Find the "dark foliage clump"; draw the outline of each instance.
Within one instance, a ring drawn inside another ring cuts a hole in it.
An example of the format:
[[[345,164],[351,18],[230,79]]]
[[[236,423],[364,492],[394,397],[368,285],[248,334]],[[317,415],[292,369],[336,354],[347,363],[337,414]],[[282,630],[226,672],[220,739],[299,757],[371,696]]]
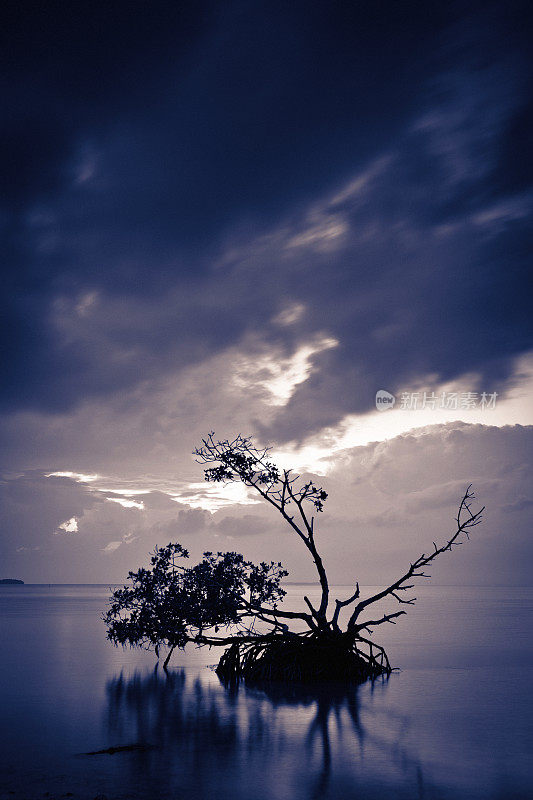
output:
[[[251,604],[265,604],[274,608],[286,593],[280,586],[280,580],[288,574],[279,563],[266,562],[256,565],[234,552],[218,553],[205,552],[202,561],[191,567],[185,567],[180,561],[189,557],[188,551],[178,544],[169,543],[166,547],[156,548],[151,558],[152,569],[142,568],[128,575],[130,584],[114,591],[104,620],[108,626],[107,638],[117,645],[138,646],[155,650],[158,657],[161,645],[166,645],[170,650],[165,661],[166,665],[174,648],[184,648],[189,641],[201,642],[205,631],[218,633],[219,629],[238,624],[242,618],[242,599],[245,594]]]

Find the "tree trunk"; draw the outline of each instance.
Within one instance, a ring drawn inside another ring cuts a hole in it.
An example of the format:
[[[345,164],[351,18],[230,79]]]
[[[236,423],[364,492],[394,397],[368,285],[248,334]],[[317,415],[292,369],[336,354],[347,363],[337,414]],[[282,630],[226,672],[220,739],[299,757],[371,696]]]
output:
[[[170,660],[172,654],[175,648],[175,646],[172,646],[169,651],[163,665],[163,668],[166,669]]]

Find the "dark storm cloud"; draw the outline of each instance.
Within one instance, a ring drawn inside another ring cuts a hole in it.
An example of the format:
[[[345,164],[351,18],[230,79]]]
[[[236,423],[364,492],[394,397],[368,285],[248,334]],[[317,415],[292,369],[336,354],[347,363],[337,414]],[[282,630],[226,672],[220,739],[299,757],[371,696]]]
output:
[[[8,563],[16,551],[21,553],[34,550],[47,550],[57,535],[62,536],[70,536],[67,532],[57,534],[59,526],[73,517],[81,518],[86,511],[102,504],[102,499],[94,496],[87,487],[66,478],[47,478],[38,470],[21,475],[2,478],[0,482],[1,512],[0,563]]]
[[[530,332],[524,289],[527,230],[527,168],[518,151],[527,148],[527,4],[360,3],[230,3],[72,4],[20,5],[2,30],[8,46],[4,83],[8,103],[2,145],[2,225],[6,234],[4,340],[9,341],[3,380],[3,408],[66,409],[91,396],[107,396],[145,384],[239,341],[248,331],[291,349],[318,330],[339,338],[339,347],[315,358],[320,370],[305,383],[271,425],[279,438],[291,438],[333,422],[348,411],[367,410],[377,387],[395,389],[404,382],[432,372],[444,380],[472,370],[495,384],[506,380],[513,357],[528,347]],[[269,321],[289,301],[304,303],[308,311],[299,325],[283,332]],[[361,190],[332,201],[337,188],[378,160],[384,168]],[[323,247],[324,225],[346,225],[342,246]],[[319,220],[306,219],[314,206],[320,207]],[[304,240],[290,246],[300,226]]]

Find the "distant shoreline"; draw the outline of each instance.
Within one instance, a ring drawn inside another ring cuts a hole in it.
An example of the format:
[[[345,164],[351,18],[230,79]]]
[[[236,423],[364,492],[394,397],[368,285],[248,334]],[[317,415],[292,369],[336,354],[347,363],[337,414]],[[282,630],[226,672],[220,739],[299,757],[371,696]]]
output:
[[[63,583],[55,582],[27,583],[21,580],[13,579],[0,579],[0,585],[23,585],[27,587],[37,586],[42,587],[63,586],[112,587],[120,586],[124,585],[124,580],[115,582],[95,583]],[[510,589],[529,589],[533,588],[533,584],[473,584],[469,583],[451,584],[432,583],[427,585],[427,589],[431,586],[438,588],[475,589],[509,588]],[[283,585],[293,587],[312,587],[317,585],[313,582],[285,582]],[[334,583],[331,589],[353,588],[351,584],[338,584]],[[383,584],[371,583],[366,584],[361,584],[361,588],[373,588],[381,586]]]

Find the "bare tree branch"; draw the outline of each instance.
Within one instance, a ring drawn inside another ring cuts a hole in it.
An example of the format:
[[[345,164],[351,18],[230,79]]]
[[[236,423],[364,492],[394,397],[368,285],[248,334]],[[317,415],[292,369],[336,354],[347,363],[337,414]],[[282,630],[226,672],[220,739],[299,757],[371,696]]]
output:
[[[395,619],[405,614],[405,611],[400,611],[391,614],[385,615],[381,619],[377,620],[368,620],[361,624],[356,626],[357,632],[367,629],[370,633],[370,628],[377,626],[384,623],[389,622],[396,625]]]
[[[468,537],[468,530],[481,522],[485,506],[473,514],[471,507],[471,502],[475,497],[470,483],[460,503],[456,519],[457,527],[455,532],[443,546],[439,547],[433,542],[434,549],[428,556],[424,553],[412,563],[406,573],[399,579],[382,591],[358,603],[355,607],[348,624],[348,630],[353,631],[357,629],[356,622],[361,612],[370,605],[388,596],[393,596],[399,603],[412,604],[416,598],[409,600],[403,600],[395,593],[411,588],[405,585],[412,577],[430,577],[422,570],[442,553],[452,550],[453,546],[461,544],[460,537],[463,533]]]
[[[355,591],[353,595],[346,600],[342,601],[337,600],[335,601],[336,605],[335,611],[332,620],[332,626],[334,630],[341,631],[338,625],[338,621],[341,608],[345,607],[352,604],[355,600],[359,598],[360,592],[359,583],[357,583]]]

